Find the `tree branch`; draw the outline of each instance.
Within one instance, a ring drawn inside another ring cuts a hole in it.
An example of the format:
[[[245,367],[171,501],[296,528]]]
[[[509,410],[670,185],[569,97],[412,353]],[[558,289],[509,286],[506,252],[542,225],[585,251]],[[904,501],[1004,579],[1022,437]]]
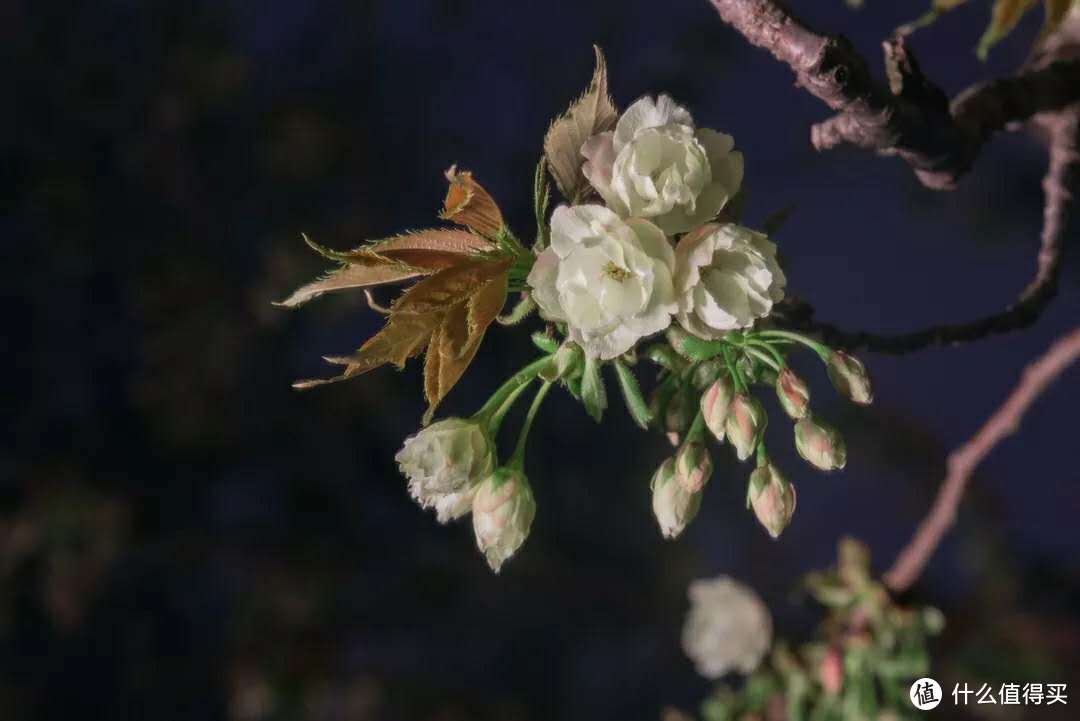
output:
[[[864,349],[872,351],[901,354],[936,345],[953,345],[1027,327],[1034,323],[1056,293],[1062,257],[1062,242],[1072,198],[1072,191],[1080,181],[1080,155],[1077,150],[1080,137],[1080,106],[1038,117],[1034,123],[1048,135],[1049,167],[1042,183],[1045,198],[1043,227],[1035,274],[1014,304],[1002,311],[962,324],[940,324],[910,333],[886,334],[861,331],[845,331],[833,325],[815,321],[813,307],[798,299],[786,300],[781,310],[786,324],[817,335],[826,343],[852,350]]]
[[[948,471],[932,507],[907,546],[902,550],[885,576],[885,582],[893,592],[901,592],[909,588],[919,576],[945,534],[956,520],[958,506],[973,471],[998,443],[1016,431],[1023,416],[1038,397],[1059,377],[1061,373],[1080,357],[1080,326],[1054,343],[1041,357],[1027,367],[1019,383],[1002,406],[990,417],[974,437],[951,453],[947,465]]]
[[[795,72],[798,84],[839,114],[811,128],[811,142],[820,151],[846,142],[887,155],[898,155],[910,165],[923,184],[934,189],[952,189],[958,178],[969,170],[987,138],[1014,121],[1026,120],[1038,113],[1060,109],[1080,100],[1080,62],[1075,59],[1047,62],[1009,78],[976,86],[958,95],[951,105],[943,92],[923,74],[903,37],[895,37],[883,43],[889,83],[888,89],[873,79],[865,60],[843,36],[824,36],[811,30],[776,0],[710,0],[720,17],[753,44],[765,49]]]

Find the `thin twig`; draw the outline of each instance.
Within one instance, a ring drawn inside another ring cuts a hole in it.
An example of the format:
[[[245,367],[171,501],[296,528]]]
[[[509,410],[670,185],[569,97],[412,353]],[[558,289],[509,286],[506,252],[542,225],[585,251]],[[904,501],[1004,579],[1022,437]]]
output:
[[[1080,180],[1080,154],[1077,147],[1080,134],[1080,107],[1038,117],[1035,122],[1048,136],[1049,166],[1042,183],[1045,196],[1043,227],[1035,274],[1013,305],[1001,311],[966,323],[934,325],[914,332],[894,334],[843,330],[834,325],[814,320],[814,308],[803,301],[793,298],[781,307],[785,324],[819,336],[827,344],[852,350],[864,349],[879,352],[901,354],[936,345],[954,345],[1028,327],[1036,321],[1056,293],[1062,258],[1062,243],[1073,191]]]
[[[951,453],[947,465],[948,471],[932,507],[909,543],[901,552],[885,576],[885,582],[895,593],[908,589],[921,573],[945,534],[955,521],[959,504],[972,473],[979,464],[1002,440],[1016,431],[1024,414],[1034,402],[1080,355],[1080,326],[1054,343],[1041,357],[1027,367],[1020,381],[1006,401],[986,422],[974,437]]]
[[[923,74],[904,37],[896,36],[883,43],[889,83],[887,87],[874,79],[863,56],[843,36],[827,36],[814,32],[776,0],[709,0],[723,20],[743,35],[750,43],[765,49],[795,72],[798,84],[839,114],[811,128],[811,141],[819,151],[846,142],[906,160],[926,187],[951,190],[958,178],[969,170],[987,138],[1014,121],[1026,120],[1038,113],[1060,109],[1080,100],[1080,63],[1075,59],[1051,61],[1027,68],[1013,77],[979,85],[959,94],[951,104],[944,92]]]

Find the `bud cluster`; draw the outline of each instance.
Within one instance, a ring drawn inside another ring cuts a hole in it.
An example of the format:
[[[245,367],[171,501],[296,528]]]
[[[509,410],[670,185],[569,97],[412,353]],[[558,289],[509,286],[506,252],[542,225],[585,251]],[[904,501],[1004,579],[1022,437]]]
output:
[[[662,388],[667,393],[654,395],[652,407],[663,416],[661,423],[678,450],[676,455],[664,462],[653,477],[653,507],[665,537],[673,538],[681,533],[697,511],[705,480],[713,467],[703,443],[705,429],[718,443],[729,442],[738,460],[745,461],[756,455],[757,465],[750,475],[746,502],[770,536],[776,539],[791,522],[796,504],[795,488],[768,457],[763,439],[769,422],[764,405],[750,392],[753,385],[770,385],[783,412],[794,422],[794,442],[799,455],[818,470],[831,471],[845,468],[847,447],[837,429],[811,412],[809,385],[786,362],[787,344],[794,342],[810,346],[825,363],[828,377],[839,392],[858,404],[868,404],[873,398],[864,364],[844,351],[829,349],[806,337],[785,331],[735,332],[719,340],[701,340],[682,330],[667,332],[669,344],[664,354],[653,348],[649,358],[663,358]],[[687,398],[696,397],[697,417],[693,418]],[[681,479],[681,483],[666,483],[670,479]]]

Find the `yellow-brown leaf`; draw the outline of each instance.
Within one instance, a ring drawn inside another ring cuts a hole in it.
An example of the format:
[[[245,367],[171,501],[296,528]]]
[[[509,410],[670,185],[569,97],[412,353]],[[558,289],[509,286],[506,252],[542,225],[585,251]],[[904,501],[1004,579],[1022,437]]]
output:
[[[314,379],[298,381],[293,384],[293,388],[304,389],[340,381],[365,373],[387,363],[402,367],[408,359],[423,351],[441,321],[441,314],[391,316],[385,326],[354,353],[343,357],[326,357],[327,362],[345,366],[345,370],[338,376],[325,379]]]
[[[470,297],[482,286],[494,277],[506,271],[511,261],[505,259],[493,260],[476,258],[468,260],[450,268],[438,272],[418,282],[407,291],[393,304],[392,309],[395,315],[414,314],[425,314],[446,310]]]
[[[330,272],[324,276],[299,288],[282,301],[273,303],[276,305],[295,308],[327,292],[340,290],[362,288],[401,281],[416,277],[426,272],[394,264],[369,264],[367,265],[349,265]]]
[[[425,360],[425,393],[429,406],[424,416],[424,423],[429,422],[439,404],[466,371],[478,350],[487,329],[501,310],[507,295],[507,274],[504,270],[480,287],[470,298],[456,305],[447,312],[438,331],[433,336]]]
[[[596,65],[592,79],[586,92],[570,106],[566,113],[553,121],[544,139],[544,150],[551,174],[564,197],[573,202],[583,197],[588,191],[588,184],[582,172],[583,157],[580,151],[583,144],[591,136],[611,129],[617,121],[617,111],[609,95],[605,60],[599,47],[594,46],[596,57]]]
[[[309,244],[324,256],[343,263],[364,265],[384,264],[388,261],[407,264],[416,263],[417,267],[439,269],[455,263],[460,258],[495,249],[494,244],[471,232],[457,229],[446,228],[420,230],[365,244],[348,251],[335,251],[316,244],[309,240]]]
[[[492,197],[479,183],[474,180],[470,171],[457,171],[456,166],[452,166],[445,173],[449,185],[443,208],[439,217],[470,228],[486,236],[495,238],[504,226],[504,221],[501,212]]]

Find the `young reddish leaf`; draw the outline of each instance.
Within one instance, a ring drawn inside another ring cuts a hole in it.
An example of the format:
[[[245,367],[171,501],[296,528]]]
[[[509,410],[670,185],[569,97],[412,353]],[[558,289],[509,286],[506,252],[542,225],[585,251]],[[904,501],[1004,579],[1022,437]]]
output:
[[[442,210],[438,217],[467,227],[488,237],[495,237],[503,228],[505,224],[501,212],[492,197],[479,183],[474,180],[470,171],[457,171],[456,166],[451,166],[445,173],[449,186]]]
[[[424,425],[430,421],[438,405],[462,376],[477,352],[487,329],[501,310],[507,295],[507,275],[505,269],[481,286],[472,296],[447,311],[428,348],[425,364],[425,395],[429,404],[423,420]]]
[[[611,129],[616,123],[618,113],[609,95],[605,60],[599,47],[595,46],[596,65],[592,79],[586,92],[570,106],[565,114],[554,120],[544,139],[544,149],[550,171],[564,197],[573,202],[584,196],[588,188],[588,184],[582,172],[583,159],[580,150],[585,141],[591,136]]]
[[[288,297],[274,305],[295,308],[327,292],[339,290],[363,288],[410,279],[425,274],[423,271],[396,265],[384,264],[382,265],[349,265],[330,272],[322,277],[297,289]]]
[[[326,357],[327,362],[346,366],[341,375],[325,379],[313,379],[298,381],[292,385],[297,389],[304,389],[344,380],[367,372],[387,363],[402,367],[408,359],[420,353],[428,344],[441,319],[441,314],[415,315],[391,316],[385,326],[354,353],[343,357]]]
[[[393,314],[425,314],[446,310],[471,296],[488,281],[507,270],[510,260],[472,259],[438,272],[416,283],[392,305]]]

